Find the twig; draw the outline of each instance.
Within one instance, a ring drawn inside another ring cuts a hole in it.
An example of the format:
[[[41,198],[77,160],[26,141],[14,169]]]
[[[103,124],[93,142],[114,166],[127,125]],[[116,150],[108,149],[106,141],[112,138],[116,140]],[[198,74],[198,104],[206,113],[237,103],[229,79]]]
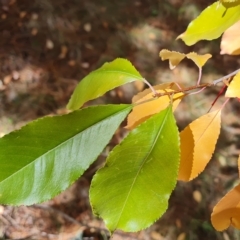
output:
[[[198,78],[197,85],[199,85],[201,80],[202,74],[202,69],[203,68],[199,67],[199,74]]]
[[[108,231],[106,229],[93,226],[90,226],[86,224],[80,222],[76,220],[67,214],[57,209],[53,208],[52,207],[39,204],[36,204],[31,207],[33,207],[42,209],[50,211],[56,213],[60,215],[64,218],[70,222],[71,222],[77,225],[82,226],[89,228],[93,228],[101,232],[103,232],[107,235],[108,235]]]
[[[32,205],[32,207],[38,208],[56,213],[62,216],[63,217],[67,220],[77,225],[89,228],[92,228],[97,230],[101,233],[103,234],[104,233],[106,237],[111,237],[111,239],[114,235],[114,234],[122,236],[130,236],[126,233],[118,232],[114,232],[112,236],[109,236],[109,231],[103,228],[92,226],[82,223],[76,220],[70,216],[63,212],[57,209],[50,207],[52,206],[47,206],[39,204],[34,204],[36,205]],[[138,239],[136,238],[131,238],[134,239]]]
[[[157,94],[157,92],[156,91],[150,83],[145,79],[143,79],[144,83],[147,84],[153,93],[155,97]]]
[[[197,89],[201,89],[200,90],[193,93],[186,94],[189,95],[198,93],[202,91],[206,88],[209,87],[214,86],[220,82],[222,82],[227,79],[235,75],[239,72],[240,72],[240,69],[238,69],[233,72],[227,75],[215,80],[211,83],[206,83],[198,85],[191,86],[186,88],[179,88],[180,87],[179,85],[175,83],[177,85],[179,89],[169,92],[165,91],[164,93],[160,93],[156,91],[148,81],[144,79],[144,82],[149,86],[153,93],[153,97],[152,99],[148,99],[138,103],[135,105],[145,104],[143,103],[149,102],[155,100],[160,97],[165,96],[170,96],[179,93],[186,93],[189,91]],[[201,79],[201,74],[199,74],[200,78],[198,79]],[[199,81],[198,82],[199,84]]]
[[[169,97],[174,95],[174,94],[182,92],[182,93],[196,89],[202,88],[206,89],[205,88],[214,85],[210,83],[205,83],[207,84],[203,84],[196,86],[196,85],[183,89],[182,88],[177,90],[174,90],[170,92],[164,91],[166,92],[162,93],[156,92],[156,95],[153,95],[153,98],[145,100],[142,101],[134,104],[135,106],[139,105],[149,102],[156,100],[160,97],[165,96],[169,96]],[[199,90],[201,91],[204,89]],[[173,100],[175,100],[174,98]]]
[[[213,85],[215,85],[219,83],[219,82],[223,82],[222,81],[231,77],[234,75],[236,75],[239,71],[240,73],[240,68],[231,73],[218,79],[213,81]]]
[[[192,95],[197,94],[201,92],[205,89],[206,89],[206,86],[201,89],[197,91],[189,93],[188,95]]]
[[[3,217],[8,221],[9,221],[10,224],[14,227],[19,229],[23,229],[23,227],[18,224],[16,220],[9,215],[3,214],[2,217]]]
[[[205,89],[207,87],[214,86],[220,82],[223,82],[224,80],[229,78],[235,75],[239,72],[240,72],[240,69],[238,69],[233,72],[227,75],[215,80],[211,83],[207,83],[199,85],[196,85],[182,89],[175,90],[170,92],[161,93],[157,93],[155,96],[159,97],[167,95],[170,95],[182,92],[183,93],[185,93],[192,90],[204,88]]]
[[[177,86],[177,88],[180,90],[182,90],[181,86],[176,82],[173,83]],[[171,86],[171,85],[170,84],[170,86]]]
[[[39,208],[45,210],[46,210],[57,213],[63,217],[70,222],[71,222],[78,225],[82,226],[84,224],[82,224],[73,218],[61,211],[56,209],[49,206],[42,205],[38,204],[36,204],[31,207],[35,208]]]
[[[212,103],[210,109],[207,111],[210,112],[212,108],[218,99],[226,89],[227,87],[227,85],[224,85],[221,89],[216,97]]]
[[[181,89],[176,90],[169,92],[159,93],[158,92],[156,96],[159,97],[161,97],[167,95],[171,95],[182,92],[183,93],[185,93],[192,90],[205,88],[214,85],[211,83],[204,83],[206,84],[196,85],[189,87]]]

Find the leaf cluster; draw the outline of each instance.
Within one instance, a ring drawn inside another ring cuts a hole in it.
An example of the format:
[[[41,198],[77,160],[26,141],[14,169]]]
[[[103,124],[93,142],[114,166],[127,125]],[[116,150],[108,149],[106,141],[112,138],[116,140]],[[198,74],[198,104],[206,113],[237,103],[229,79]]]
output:
[[[210,54],[200,55],[194,52],[185,54],[164,49],[159,53],[162,60],[168,60],[170,69],[174,69],[185,57],[196,64],[199,70],[199,77],[193,86],[182,86],[177,82],[169,82],[154,86],[150,85],[128,60],[119,58],[102,66],[85,77],[77,86],[67,106],[71,113],[60,116],[45,117],[32,122],[20,129],[0,138],[0,203],[14,205],[28,205],[48,200],[63,191],[84,173],[103,151],[122,122],[127,117],[127,128],[131,132],[110,153],[104,166],[98,170],[92,181],[90,191],[90,200],[93,212],[104,220],[108,229],[113,232],[117,229],[128,231],[138,231],[149,226],[160,217],[167,210],[169,197],[176,185],[177,180],[189,181],[197,177],[205,168],[212,156],[220,133],[222,110],[230,98],[240,98],[240,73],[235,72],[231,74],[230,78],[224,77],[211,83],[201,85],[202,68],[211,56]],[[228,28],[240,19],[240,1],[221,0],[208,7],[192,22],[184,33],[179,36],[188,46],[202,39],[211,40],[219,36]],[[183,99],[192,94],[198,93],[209,87],[223,81],[227,90],[225,94],[226,101],[221,108],[207,113],[187,125],[183,131],[179,132],[174,115],[175,110]],[[239,207],[240,201],[239,195],[240,189],[238,185],[222,199],[215,207],[212,214],[212,223],[217,230],[223,230],[231,224],[240,229]],[[94,99],[119,86],[135,81],[145,82],[150,88],[143,91],[134,96],[131,104],[84,106],[88,101]]]

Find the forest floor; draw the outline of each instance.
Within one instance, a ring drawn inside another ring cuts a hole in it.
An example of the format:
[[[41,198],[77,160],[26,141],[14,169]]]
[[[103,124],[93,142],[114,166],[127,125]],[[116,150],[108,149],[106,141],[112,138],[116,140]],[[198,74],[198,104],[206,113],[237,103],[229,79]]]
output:
[[[240,58],[220,54],[220,39],[210,42],[202,41],[191,47],[186,46],[181,40],[174,39],[186,29],[189,22],[194,18],[208,5],[210,1],[200,0],[193,1],[187,0],[124,0],[120,1],[96,0],[71,0],[38,0],[34,1],[22,0],[0,0],[0,8],[0,137],[34,119],[47,115],[63,114],[67,112],[65,107],[76,85],[84,76],[104,63],[120,57],[129,59],[142,75],[154,85],[168,81],[176,81],[185,86],[191,86],[195,84],[198,75],[197,68],[190,62],[185,61],[173,71],[169,70],[168,63],[160,60],[159,51],[164,48],[187,53],[193,51],[200,53],[210,53],[214,56],[203,69],[203,82],[210,82],[239,68]],[[240,231],[230,228],[223,232],[216,232],[210,223],[210,214],[217,201],[238,182],[237,156],[240,151],[240,103],[233,101],[224,108],[221,133],[216,152],[204,172],[196,179],[188,183],[179,182],[170,199],[169,208],[162,218],[147,229],[137,233],[124,233],[118,230],[111,239],[174,240],[221,240],[240,239]],[[67,190],[50,201],[27,207],[0,206],[0,239],[82,239],[88,240],[110,239],[102,220],[95,217],[92,213],[88,197],[88,192],[92,176],[105,159],[102,155],[79,180]],[[183,100],[176,112],[179,128],[183,129],[188,123],[207,112],[222,84],[199,94],[190,96]],[[130,102],[133,95],[142,89],[141,85],[131,84],[116,89],[92,103],[111,103]],[[116,135],[109,144],[110,148],[122,140]],[[225,99],[220,98],[214,108],[219,108]]]

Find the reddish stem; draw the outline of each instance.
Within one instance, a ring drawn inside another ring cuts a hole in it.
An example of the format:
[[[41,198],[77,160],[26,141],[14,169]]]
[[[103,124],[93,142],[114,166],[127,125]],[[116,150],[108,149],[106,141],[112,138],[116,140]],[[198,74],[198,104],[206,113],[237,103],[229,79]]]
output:
[[[227,85],[224,85],[221,89],[216,97],[212,103],[210,109],[208,111],[209,113],[210,111],[220,96],[223,94],[227,87]]]
[[[203,68],[199,67],[199,74],[198,78],[197,85],[200,85],[200,83],[202,75],[202,69]]]

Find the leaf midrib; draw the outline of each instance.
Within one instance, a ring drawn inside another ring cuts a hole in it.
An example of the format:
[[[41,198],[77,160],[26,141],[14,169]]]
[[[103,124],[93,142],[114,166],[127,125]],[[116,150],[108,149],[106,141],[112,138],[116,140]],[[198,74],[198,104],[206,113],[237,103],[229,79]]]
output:
[[[145,79],[139,74],[139,76],[132,74],[130,74],[130,73],[119,70],[106,70],[101,69],[94,71],[92,73],[91,72],[89,76],[86,76],[86,78],[87,78],[94,74],[99,73],[104,73],[102,72],[107,73],[119,73],[124,74],[130,76],[134,78],[138,78],[135,80],[141,80]]]
[[[158,139],[161,132],[162,132],[163,126],[164,126],[168,115],[170,110],[170,107],[168,107],[168,111],[166,113],[162,122],[164,124],[161,124],[157,135],[156,136],[150,150],[144,158],[140,167],[139,168],[130,188],[125,201],[124,202],[122,209],[119,215],[118,221],[117,221],[116,225],[117,227],[121,218],[121,216],[124,210],[130,195],[137,179],[141,170],[146,162],[149,156],[152,152]],[[115,228],[116,230],[116,227]]]
[[[222,32],[225,30],[225,27],[221,26],[216,26],[218,27],[214,27],[208,30],[208,31],[212,31],[210,32],[214,31],[215,33],[216,29],[220,29],[218,28],[223,29],[224,29]],[[201,34],[205,34],[207,32],[205,31],[200,31],[196,33],[191,33],[192,36],[196,36]],[[232,18],[233,20],[237,14],[239,14],[237,11],[234,15],[229,18],[228,19],[229,22]],[[236,20],[237,22],[240,18],[240,16],[238,20]],[[239,7],[240,10],[240,6],[236,6]]]
[[[211,125],[214,121],[215,119],[218,115],[221,110],[221,109],[217,111],[215,115],[211,120],[208,125],[207,125],[202,133],[197,140],[196,142],[194,138],[193,137],[194,143],[194,148],[202,138]],[[192,174],[194,162],[195,156],[195,150],[193,153],[193,161],[191,171],[189,178],[190,179],[192,179]],[[191,131],[191,128],[190,129]]]
[[[86,131],[90,128],[93,127],[103,121],[107,119],[107,118],[104,118],[102,119],[96,123],[93,124],[87,128],[71,137],[57,145],[53,148],[47,151],[43,154],[35,158],[34,160],[27,164],[23,167],[17,171],[10,175],[6,178],[0,182],[0,185],[4,183],[5,181],[22,171],[30,165],[35,163],[37,160],[46,155],[50,152],[55,150],[59,147],[64,144],[68,141],[69,141],[80,134],[84,133]],[[120,111],[118,111],[113,114],[107,117],[109,118],[114,116],[119,113],[126,110],[126,109],[131,107],[131,105],[127,106],[129,107],[123,109]]]

